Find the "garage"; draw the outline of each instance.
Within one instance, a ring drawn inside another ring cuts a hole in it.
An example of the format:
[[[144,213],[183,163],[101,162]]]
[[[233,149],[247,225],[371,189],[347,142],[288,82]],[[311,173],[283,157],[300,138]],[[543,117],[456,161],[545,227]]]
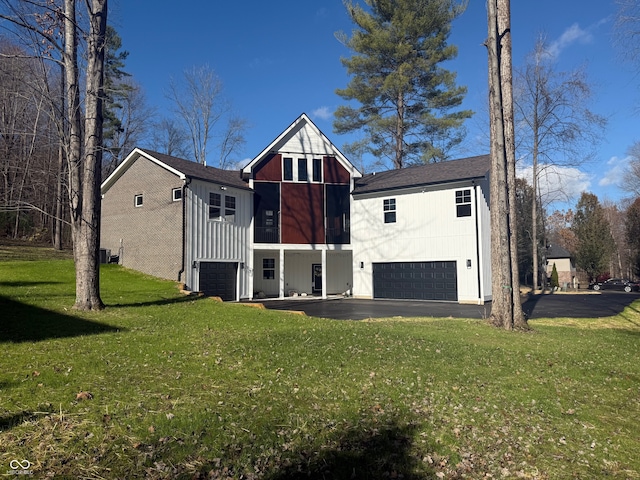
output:
[[[225,301],[236,301],[237,262],[200,262],[199,277],[199,289],[205,296],[216,296]]]
[[[452,301],[458,301],[457,284],[457,268],[456,261],[435,261],[431,262],[399,262],[373,263],[373,298]]]

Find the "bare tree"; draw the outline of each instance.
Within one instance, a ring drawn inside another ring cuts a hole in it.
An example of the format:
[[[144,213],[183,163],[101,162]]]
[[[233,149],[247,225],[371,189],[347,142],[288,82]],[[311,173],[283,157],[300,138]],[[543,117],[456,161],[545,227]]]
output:
[[[507,329],[528,329],[521,305],[520,299],[517,254],[515,156],[515,139],[513,119],[512,65],[511,46],[510,5],[509,0],[487,0],[488,24],[488,36],[487,45],[489,61],[489,83],[491,150],[491,245],[492,301],[491,324]]]
[[[118,117],[119,128],[112,133],[110,138],[105,140],[105,158],[103,164],[103,175],[109,175],[124,159],[127,154],[140,143],[149,128],[149,120],[155,113],[154,109],[147,105],[142,87],[128,77],[121,82],[127,85],[126,94],[120,98],[118,107],[114,109]]]
[[[188,134],[172,119],[164,118],[154,124],[151,142],[151,148],[156,151],[169,155],[184,158],[189,157],[190,153]]]
[[[519,149],[522,157],[530,158],[532,163],[532,186],[537,196],[533,202],[531,210],[533,232],[533,288],[537,290],[539,283],[539,259],[540,237],[543,232],[537,231],[538,204],[544,205],[549,192],[541,192],[539,179],[551,168],[558,166],[577,166],[589,160],[603,132],[606,121],[603,117],[592,112],[587,105],[592,96],[592,92],[583,69],[579,69],[569,72],[557,72],[555,64],[555,58],[549,53],[544,36],[540,36],[524,67],[516,72],[516,93],[514,99],[516,108],[517,124],[521,127]]]
[[[76,297],[74,308],[82,310],[99,310],[103,308],[99,290],[99,233],[102,145],[104,57],[107,11],[107,0],[86,0],[88,28],[82,29],[77,14],[77,0],[63,0],[60,4],[52,0],[36,0],[16,3],[9,0],[1,0],[0,17],[10,23],[15,29],[15,33],[30,43],[32,56],[61,65],[64,71],[64,91],[66,114],[62,117],[65,125],[57,125],[68,168],[68,188],[74,256],[76,271]],[[84,94],[81,96],[79,49],[79,42],[81,38],[86,40],[86,77]],[[84,113],[80,99],[84,98]]]
[[[636,197],[640,197],[640,141],[636,141],[627,151],[628,158],[627,171],[623,178],[620,186],[624,190]]]
[[[196,162],[206,165],[207,159],[207,145],[213,134],[213,129],[229,108],[222,96],[223,87],[222,82],[216,74],[208,65],[185,70],[179,82],[172,78],[170,82],[167,97],[172,101],[178,115],[184,122],[191,137],[193,152]]]
[[[637,0],[615,0],[618,7],[615,32],[616,40],[624,57],[638,68],[640,68],[640,2]]]

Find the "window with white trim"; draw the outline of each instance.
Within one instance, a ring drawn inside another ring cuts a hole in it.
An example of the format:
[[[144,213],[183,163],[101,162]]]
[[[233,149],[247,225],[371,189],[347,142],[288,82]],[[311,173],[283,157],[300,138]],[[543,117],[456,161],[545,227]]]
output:
[[[235,222],[236,206],[236,198],[233,196],[225,195],[225,221],[233,223]]]
[[[275,279],[275,259],[273,258],[264,258],[263,261],[263,279]]]
[[[293,159],[289,157],[285,157],[283,160],[283,180],[288,181],[292,181],[293,179]]]
[[[472,215],[471,192],[470,188],[463,190],[459,190],[455,192],[456,213],[457,217],[468,217]]]
[[[142,207],[143,205],[143,195],[141,194],[136,194],[138,195],[134,195],[134,206],[137,207]]]
[[[396,223],[396,198],[390,199],[384,199],[383,202],[384,219],[384,223]]]
[[[182,188],[176,188],[172,189],[172,201],[180,201],[182,198]]]
[[[225,221],[231,223],[235,223],[236,209],[236,197],[231,195],[225,195],[214,192],[210,192],[209,197],[209,219],[212,220]]]

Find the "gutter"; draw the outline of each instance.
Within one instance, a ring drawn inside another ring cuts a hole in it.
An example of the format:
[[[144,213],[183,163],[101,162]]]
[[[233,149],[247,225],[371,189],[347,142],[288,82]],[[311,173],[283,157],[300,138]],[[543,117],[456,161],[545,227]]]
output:
[[[182,245],[181,264],[181,268],[178,273],[178,282],[181,282],[183,273],[185,272],[186,248],[186,202],[188,186],[191,182],[191,178],[187,177],[184,181],[182,189],[182,237],[181,241]]]

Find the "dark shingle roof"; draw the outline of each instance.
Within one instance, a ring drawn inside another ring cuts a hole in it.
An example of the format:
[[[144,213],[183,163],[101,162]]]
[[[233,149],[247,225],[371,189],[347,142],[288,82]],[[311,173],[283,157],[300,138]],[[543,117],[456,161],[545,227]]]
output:
[[[243,189],[250,190],[248,184],[241,179],[239,170],[223,170],[215,167],[205,166],[195,162],[175,157],[146,149],[139,149],[143,152],[155,158],[161,162],[191,178],[203,180]]]
[[[382,191],[430,185],[481,178],[486,176],[490,169],[490,155],[482,155],[461,159],[410,167],[367,175],[357,180],[353,195]]]
[[[570,258],[572,255],[567,250],[560,246],[556,245],[552,245],[547,248],[546,257],[549,259]]]

